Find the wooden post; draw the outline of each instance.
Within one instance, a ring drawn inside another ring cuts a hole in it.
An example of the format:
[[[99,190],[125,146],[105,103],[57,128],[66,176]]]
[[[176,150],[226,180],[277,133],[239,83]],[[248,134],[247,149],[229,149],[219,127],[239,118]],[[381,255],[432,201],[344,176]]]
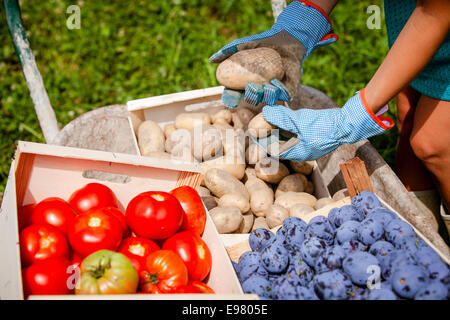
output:
[[[364,190],[374,192],[370,180],[370,178],[367,172],[364,162],[360,158],[356,157],[345,162],[340,164],[340,168],[349,193],[350,198],[352,198]]]

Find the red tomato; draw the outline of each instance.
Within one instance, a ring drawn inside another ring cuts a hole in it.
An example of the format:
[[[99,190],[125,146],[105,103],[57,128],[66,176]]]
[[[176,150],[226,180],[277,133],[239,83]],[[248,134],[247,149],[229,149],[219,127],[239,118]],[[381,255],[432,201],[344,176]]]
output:
[[[143,292],[150,293],[174,293],[179,287],[187,285],[188,281],[188,274],[186,266],[177,254],[168,250],[158,250],[149,255],[146,259],[146,269],[144,272],[144,277],[141,281],[141,287]]]
[[[189,186],[182,186],[175,189],[173,189],[170,193],[176,197],[180,203],[184,211],[183,223],[180,230],[191,230],[196,232],[200,237],[204,230],[206,222],[206,212],[203,205],[201,198],[198,194],[196,190]]]
[[[179,293],[208,293],[213,294],[215,293],[213,289],[201,281],[189,280],[187,285],[179,288],[176,292]]]
[[[202,281],[210,272],[212,264],[212,258],[210,250],[204,241],[193,231],[184,231],[176,234],[166,240],[162,248],[164,250],[170,250],[178,254],[185,264],[188,271],[189,279],[192,280]]]
[[[145,271],[145,262],[148,255],[155,251],[160,250],[159,246],[151,240],[139,237],[128,237],[130,238],[123,239],[117,251],[125,255],[133,264],[138,273],[139,276],[141,276],[142,272]]]
[[[30,225],[31,225],[31,215],[36,205],[35,203],[31,204],[30,204],[22,206],[18,209],[18,220],[19,230],[21,230],[25,228]]]
[[[69,203],[74,209],[78,214],[91,210],[106,207],[118,207],[118,201],[115,195],[112,190],[108,187],[102,184],[98,183],[89,183],[83,187],[73,192],[68,201]]]
[[[40,224],[47,223],[52,225],[56,227],[62,231],[66,236],[68,226],[75,217],[75,212],[66,201],[60,198],[55,197],[51,197],[43,200],[38,203],[34,209],[32,213],[31,220],[32,224]]]
[[[99,210],[107,214],[110,214],[117,218],[121,224],[122,230],[122,235],[124,238],[129,236],[130,234],[130,230],[127,224],[124,213],[117,208],[113,207],[103,207],[105,208],[96,209],[88,211],[89,212],[97,210]]]
[[[165,239],[176,233],[182,224],[183,215],[183,211],[181,206],[177,199],[169,193],[156,191],[152,191],[142,193],[133,198],[128,205],[126,211],[126,220],[129,226],[136,235],[142,237],[152,239]]]
[[[73,251],[71,251],[70,256],[70,265],[74,266],[74,268],[80,268],[81,264],[83,259],[77,254]]]
[[[63,257],[67,258],[69,253],[69,249],[67,241],[63,233],[57,228],[48,224],[42,224],[38,225],[32,225],[27,227],[20,232],[19,238],[22,266],[27,266],[35,262],[47,259],[53,257]]]
[[[110,214],[105,213],[101,210],[95,210],[90,212],[79,215],[75,218],[69,226],[68,233],[69,242],[74,251],[82,258],[96,251],[103,249],[107,249],[115,251],[118,247],[122,238],[122,227],[118,219]]]
[[[66,271],[70,264],[69,259],[58,257],[60,258],[51,258],[41,261],[39,261],[26,268],[22,269],[22,275],[24,292],[25,298],[29,295],[46,295],[69,294],[73,291],[68,285],[68,279],[71,275]]]

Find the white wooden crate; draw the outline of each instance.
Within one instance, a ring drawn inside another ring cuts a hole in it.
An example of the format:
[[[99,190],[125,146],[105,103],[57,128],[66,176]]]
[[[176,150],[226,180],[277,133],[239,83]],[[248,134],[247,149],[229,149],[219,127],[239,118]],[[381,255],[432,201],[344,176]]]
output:
[[[19,142],[15,157],[12,163],[0,213],[0,294],[0,299],[23,299],[17,213],[19,206],[38,202],[48,197],[60,197],[67,200],[73,191],[90,182],[101,182],[113,190],[124,209],[130,200],[139,193],[152,190],[167,191],[181,185],[189,185],[196,188],[200,181],[200,168],[195,164],[170,160],[82,149],[25,142]],[[205,230],[202,236],[212,253],[212,268],[207,284],[216,291],[217,295],[187,295],[187,299],[257,299],[256,295],[244,295],[230,260],[209,214],[208,213]],[[122,183],[85,178],[82,174],[88,170],[98,171],[129,176],[128,182]],[[130,295],[108,296],[113,299],[180,299],[170,295],[157,296],[150,295]],[[65,296],[30,296],[30,298],[39,298],[78,299],[73,295]],[[92,296],[82,296],[88,299],[103,299],[106,297]]]

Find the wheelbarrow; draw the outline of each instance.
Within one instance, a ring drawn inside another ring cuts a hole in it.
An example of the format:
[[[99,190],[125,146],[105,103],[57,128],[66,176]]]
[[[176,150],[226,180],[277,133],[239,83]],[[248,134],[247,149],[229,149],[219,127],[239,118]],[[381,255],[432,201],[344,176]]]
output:
[[[25,33],[17,0],[4,0],[5,11],[9,29],[31,96],[46,143],[67,146],[130,154],[136,154],[128,119],[128,112],[125,104],[105,106],[86,113],[75,119],[59,130],[55,114],[53,110]],[[420,210],[416,207],[414,199],[408,192],[392,170],[367,139],[351,145],[344,145],[317,161],[330,195],[346,187],[338,164],[358,156],[365,164],[375,193],[382,197],[388,204],[424,234],[441,252],[450,258],[450,249],[437,231],[437,223],[435,217]],[[339,107],[332,99],[322,92],[313,88],[302,85],[297,99],[290,104],[291,108],[295,109],[307,107],[317,109]],[[272,7],[275,20],[286,5],[284,0],[272,0]]]

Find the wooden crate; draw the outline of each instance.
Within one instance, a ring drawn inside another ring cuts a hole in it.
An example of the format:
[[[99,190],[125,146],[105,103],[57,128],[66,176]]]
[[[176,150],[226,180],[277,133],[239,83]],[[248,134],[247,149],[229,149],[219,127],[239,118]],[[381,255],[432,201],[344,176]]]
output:
[[[134,100],[127,102],[127,108],[129,112],[129,121],[135,144],[137,154],[141,155],[138,144],[136,134],[139,124],[146,120],[151,120],[157,123],[163,129],[166,124],[173,123],[176,116],[181,113],[198,112],[205,112],[211,115],[222,109],[226,109],[222,102],[221,97],[224,86],[219,86],[203,89],[194,90]],[[325,197],[331,198],[330,194],[323,181],[321,173],[317,163],[315,163],[311,177],[314,187],[314,196],[319,199]],[[222,237],[228,241],[238,241],[240,235],[234,234],[229,234],[225,235],[221,234]],[[250,109],[257,110],[242,100],[240,107],[249,107]]]
[[[221,235],[223,241],[228,253],[230,257],[233,261],[238,262],[240,256],[244,253],[251,250],[248,242],[249,236],[248,234],[243,234],[238,237],[231,235]],[[384,207],[392,211],[401,219],[411,225],[414,230],[419,238],[423,240],[426,244],[433,248],[439,255],[443,261],[450,265],[450,260],[430,241],[416,228],[412,225],[404,218],[384,201],[381,197],[377,195],[377,196]],[[313,217],[321,215],[322,216],[328,217],[328,214],[332,208],[341,207],[345,205],[350,205],[351,201],[350,197],[346,197],[333,205],[328,205],[307,215],[304,219],[307,224]],[[271,231],[276,233],[280,226],[271,229]]]
[[[104,183],[114,191],[123,209],[133,197],[142,192],[151,190],[168,191],[178,186],[189,185],[195,188],[200,184],[200,170],[196,164],[123,154],[25,142],[19,142],[14,161],[12,163],[0,213],[0,287],[0,299],[23,299],[17,211],[19,206],[38,202],[48,197],[60,197],[67,200],[72,192],[90,182]],[[213,262],[211,272],[207,282],[215,291],[217,295],[185,295],[186,299],[256,299],[256,295],[244,295],[230,260],[209,214],[207,214],[206,228],[202,237],[211,250]],[[171,295],[135,295],[107,296],[112,299],[181,299],[182,295],[175,297]],[[92,172],[112,173],[117,182],[86,178]],[[32,296],[29,298],[76,299],[80,298],[73,295],[65,296]],[[94,296],[83,296],[83,298],[103,299],[106,297]]]

